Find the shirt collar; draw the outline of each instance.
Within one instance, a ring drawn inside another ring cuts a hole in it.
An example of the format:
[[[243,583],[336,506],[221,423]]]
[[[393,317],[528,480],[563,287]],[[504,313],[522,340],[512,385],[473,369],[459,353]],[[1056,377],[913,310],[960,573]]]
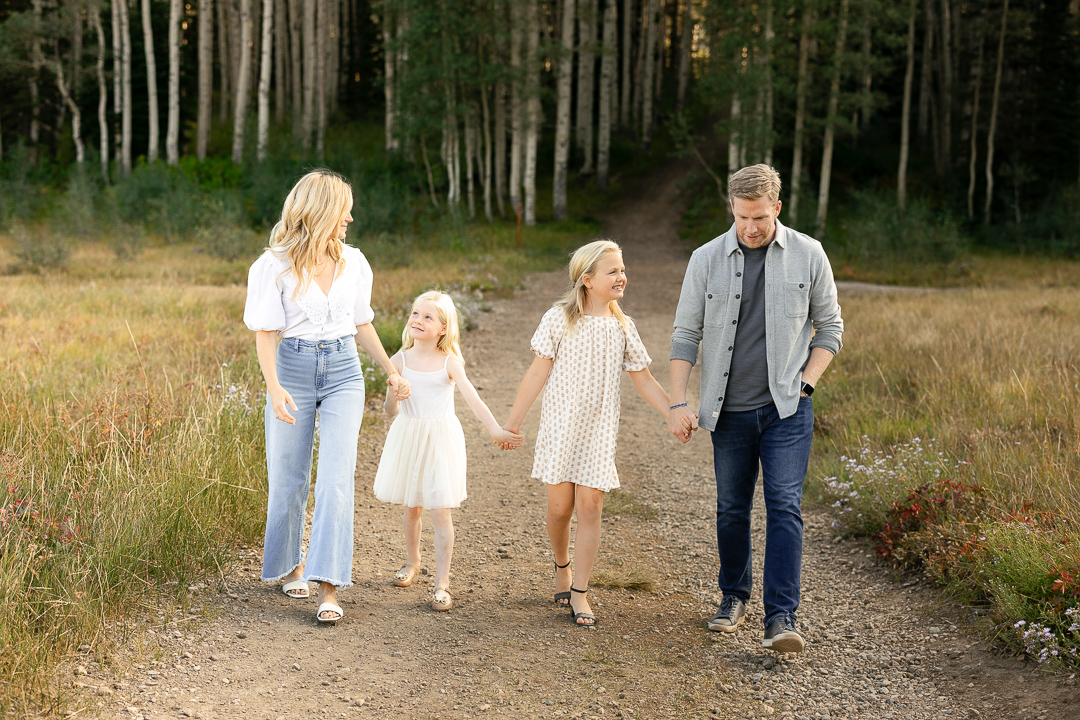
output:
[[[730,229],[721,238],[723,242],[723,250],[725,256],[730,256],[736,252],[739,248],[738,238],[734,222]],[[775,221],[776,228],[773,242],[783,249],[786,249],[788,240],[787,239],[788,229],[778,220]]]

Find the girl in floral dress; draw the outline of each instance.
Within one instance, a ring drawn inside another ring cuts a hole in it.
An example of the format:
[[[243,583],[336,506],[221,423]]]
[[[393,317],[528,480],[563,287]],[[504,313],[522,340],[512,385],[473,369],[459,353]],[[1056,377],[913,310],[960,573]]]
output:
[[[647,370],[651,361],[632,320],[623,313],[619,304],[627,283],[621,250],[615,242],[600,239],[575,251],[568,266],[572,287],[543,317],[530,343],[536,357],[522,382],[505,428],[515,434],[541,390],[546,386],[532,476],[546,484],[548,502],[547,525],[557,570],[555,602],[569,607],[574,623],[590,629],[598,623],[586,596],[589,578],[599,545],[604,493],[619,487],[615,456],[620,407],[620,373],[628,371],[639,393],[667,419],[669,412],[669,396]],[[570,521],[576,508],[578,521],[575,542],[576,565],[570,571]]]

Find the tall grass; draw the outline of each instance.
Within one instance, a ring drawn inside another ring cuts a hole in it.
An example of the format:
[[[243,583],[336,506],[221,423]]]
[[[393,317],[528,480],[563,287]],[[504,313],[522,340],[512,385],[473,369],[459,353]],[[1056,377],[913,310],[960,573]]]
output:
[[[843,298],[846,346],[824,378],[822,397],[815,396],[819,441],[809,493],[833,505],[845,530],[878,536],[883,554],[924,570],[969,602],[988,603],[999,628],[1020,646],[1020,629],[1037,623],[1077,652],[1080,638],[1066,610],[1080,605],[1080,487],[1080,287],[1025,288],[934,291]]]

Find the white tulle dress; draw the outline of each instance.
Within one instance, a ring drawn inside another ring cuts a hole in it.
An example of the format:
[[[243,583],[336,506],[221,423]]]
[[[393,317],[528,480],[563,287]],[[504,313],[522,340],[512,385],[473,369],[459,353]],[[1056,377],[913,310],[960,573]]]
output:
[[[454,409],[454,385],[449,378],[445,362],[442,369],[434,372],[420,372],[409,368],[402,352],[402,375],[411,385],[411,398],[400,402],[398,415],[393,422],[386,438],[378,470],[374,482],[374,494],[381,501],[431,509],[458,507],[466,497],[466,449],[463,431]]]

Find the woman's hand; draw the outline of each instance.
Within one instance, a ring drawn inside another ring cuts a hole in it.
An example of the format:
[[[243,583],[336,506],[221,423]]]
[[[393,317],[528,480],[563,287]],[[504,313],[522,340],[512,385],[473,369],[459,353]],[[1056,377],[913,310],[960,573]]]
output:
[[[409,382],[403,378],[400,373],[394,372],[388,376],[388,385],[392,388],[395,393],[397,400],[401,401],[409,398],[411,393],[411,388]]]
[[[508,431],[504,428],[500,428],[492,434],[494,444],[498,445],[503,450],[511,450],[519,448],[523,445],[524,440],[523,436],[517,433]]]
[[[289,424],[295,424],[295,419],[289,412],[289,407],[296,413],[298,409],[290,395],[282,386],[278,385],[268,390],[269,393],[271,406],[276,417],[280,420]]]

